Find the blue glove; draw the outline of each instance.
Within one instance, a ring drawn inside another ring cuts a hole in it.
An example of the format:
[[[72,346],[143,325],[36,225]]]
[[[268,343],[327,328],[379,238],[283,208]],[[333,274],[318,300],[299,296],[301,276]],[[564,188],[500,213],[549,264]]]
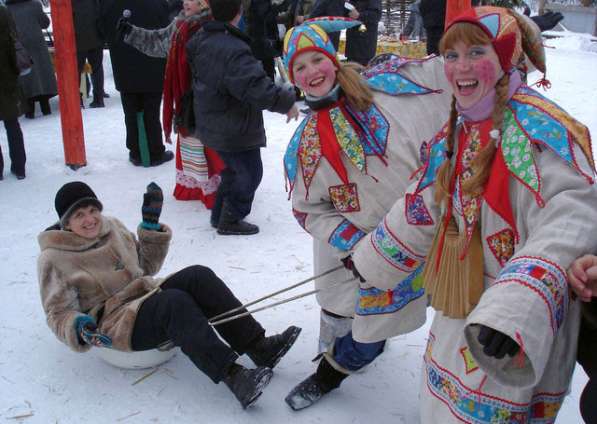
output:
[[[155,182],[151,182],[147,187],[142,206],[142,227],[149,230],[160,230],[161,226],[159,223],[159,218],[162,210],[163,200],[163,194],[161,189]]]
[[[80,316],[75,320],[75,326],[79,337],[82,342],[93,346],[110,348],[112,345],[112,341],[110,337],[97,331],[97,325],[92,317],[88,315]]]

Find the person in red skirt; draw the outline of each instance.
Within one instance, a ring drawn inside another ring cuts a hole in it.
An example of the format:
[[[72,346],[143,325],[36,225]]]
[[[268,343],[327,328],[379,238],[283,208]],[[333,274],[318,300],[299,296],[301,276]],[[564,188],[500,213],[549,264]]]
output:
[[[162,29],[150,30],[131,25],[126,18],[121,19],[118,26],[125,42],[148,56],[157,57],[167,57],[163,97],[163,127],[166,141],[171,143],[171,135],[173,127],[178,134],[178,141],[176,149],[176,185],[173,193],[177,200],[201,200],[209,210],[214,206],[217,190],[221,180],[220,175],[225,166],[215,151],[203,145],[199,139],[194,136],[191,127],[192,123],[185,117],[194,115],[186,106],[192,104],[192,98],[188,97],[192,93],[190,69],[187,60],[185,48],[186,43],[202,26],[204,22],[212,19],[209,7],[204,0],[184,0],[183,9],[170,25]]]

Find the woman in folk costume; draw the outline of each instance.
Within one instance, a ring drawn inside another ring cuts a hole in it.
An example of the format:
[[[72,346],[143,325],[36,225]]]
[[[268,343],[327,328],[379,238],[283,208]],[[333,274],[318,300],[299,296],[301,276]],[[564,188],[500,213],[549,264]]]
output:
[[[366,285],[390,290],[398,279],[408,280],[421,271],[425,288],[436,311],[425,352],[421,399],[421,422],[426,423],[553,423],[568,388],[574,367],[580,314],[579,302],[569,297],[566,270],[575,258],[587,251],[596,251],[597,195],[588,129],[548,99],[520,82],[520,74],[512,68],[523,52],[545,73],[543,52],[525,18],[507,9],[492,7],[468,8],[448,23],[440,48],[445,60],[445,73],[455,92],[449,122],[430,143],[426,162],[417,178],[381,224],[356,249],[352,258]],[[423,315],[427,304],[421,301],[409,312]]]
[[[383,61],[359,75],[357,65],[339,63],[328,32],[360,24],[356,21],[334,17],[312,19],[290,30],[285,37],[284,58],[291,81],[306,93],[306,101],[312,111],[299,126],[289,143],[284,159],[287,176],[290,182],[293,213],[301,226],[313,236],[315,273],[340,265],[359,241],[376,226],[398,198],[403,195],[410,177],[420,166],[420,145],[423,140],[430,140],[446,119],[451,95],[437,59],[410,62],[396,57]],[[356,306],[359,282],[348,269],[343,268],[315,281],[321,291],[316,299],[321,306],[320,354],[326,352],[316,372],[295,388],[285,400],[295,411],[309,406],[326,393],[337,387],[346,376],[373,361],[382,351],[387,338],[413,330],[424,322],[424,318],[395,320],[394,315],[406,303],[405,298],[423,296],[423,289],[406,284],[389,303],[386,292],[373,289],[366,292],[367,300]]]
[[[177,118],[189,112],[183,109],[183,96],[191,90],[191,73],[187,60],[185,47],[187,42],[211,16],[208,4],[203,0],[184,0],[182,13],[168,27],[157,30],[149,30],[137,27],[125,21],[120,23],[125,34],[124,41],[148,56],[168,58],[165,75],[163,98],[163,127],[167,142],[171,143],[172,124],[176,117],[175,131],[179,133],[176,151],[176,183],[174,195],[177,200],[201,200],[209,210],[216,204],[216,192],[221,179],[220,174],[225,166],[215,151],[204,146],[192,133],[192,129],[186,128],[186,123]]]

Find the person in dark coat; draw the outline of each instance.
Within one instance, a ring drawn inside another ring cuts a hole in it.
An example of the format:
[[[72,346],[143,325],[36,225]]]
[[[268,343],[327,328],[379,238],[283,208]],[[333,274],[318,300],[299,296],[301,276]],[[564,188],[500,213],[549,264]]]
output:
[[[378,25],[381,18],[381,0],[352,0],[348,1],[356,8],[357,13],[349,12],[348,16],[352,18],[361,21],[363,25],[347,29],[346,34],[346,42],[345,55],[348,61],[359,63],[365,66],[375,55],[377,47]]]
[[[281,55],[281,41],[277,25],[277,17],[279,13],[287,9],[290,4],[290,0],[283,0],[281,3],[273,4],[272,0],[251,0],[248,13],[246,14],[247,32],[251,40],[251,48],[255,57],[261,61],[267,75],[273,80],[275,76],[274,58]]]
[[[17,66],[14,42],[16,28],[12,17],[5,6],[0,5],[0,118],[4,123],[8,141],[11,164],[11,172],[21,179],[25,178],[25,165],[26,159],[23,136],[18,120],[22,107],[22,98],[18,81],[19,71]],[[3,179],[4,160],[0,148],[0,180]]]
[[[422,18],[427,37],[426,46],[427,54],[439,54],[439,41],[443,35],[446,10],[446,4],[445,0],[421,0],[419,11]]]
[[[82,71],[86,60],[92,67],[91,81],[93,86],[93,102],[89,105],[91,108],[104,107],[104,74],[102,62],[103,62],[103,48],[104,42],[99,30],[99,14],[100,12],[98,0],[72,0],[73,17],[79,75]]]
[[[122,32],[117,29],[117,24],[123,17],[123,10],[129,10],[131,14],[129,20],[131,24],[148,29],[156,29],[169,26],[168,3],[164,0],[103,0],[100,4],[100,28],[108,43],[116,89],[121,93],[121,101],[125,117],[126,133],[126,145],[129,150],[129,160],[136,166],[141,165],[140,132],[137,121],[142,119],[146,135],[151,166],[159,165],[174,158],[173,153],[165,150],[162,137],[162,130],[159,116],[166,59],[147,56],[122,41]]]
[[[39,102],[43,115],[51,114],[49,99],[57,94],[57,84],[50,56],[43,32],[50,24],[50,20],[43,10],[41,3],[37,0],[7,0],[6,5],[14,19],[19,39],[33,60],[33,65],[30,73],[19,78],[27,103],[26,117],[32,119],[34,115],[35,101]]]
[[[251,53],[249,38],[237,28],[241,13],[241,0],[211,0],[210,4],[214,21],[206,22],[187,44],[187,58],[191,67],[194,98],[194,109],[197,135],[204,145],[215,150],[226,165],[211,216],[211,224],[218,229],[219,234],[228,235],[255,234],[259,231],[258,227],[243,220],[250,212],[256,189],[261,181],[263,169],[259,149],[266,146],[266,137],[262,113],[264,109],[280,113],[286,113],[289,119],[298,117],[298,110],[294,104],[295,96],[294,89],[290,86],[282,88],[275,85],[265,72],[261,64]]]
[[[344,6],[345,0],[316,0],[316,1],[311,10],[307,18],[313,18],[325,16],[348,16],[348,10]],[[337,52],[339,48],[340,32],[333,32],[328,34]]]

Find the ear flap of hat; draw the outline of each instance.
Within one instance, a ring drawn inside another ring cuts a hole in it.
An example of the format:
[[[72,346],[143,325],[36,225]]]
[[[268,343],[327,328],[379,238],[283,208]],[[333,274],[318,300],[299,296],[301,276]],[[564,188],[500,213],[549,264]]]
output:
[[[516,45],[516,33],[509,33],[493,41],[493,45],[500,62],[501,67],[505,72],[511,69],[513,65],[512,63],[512,59]]]

